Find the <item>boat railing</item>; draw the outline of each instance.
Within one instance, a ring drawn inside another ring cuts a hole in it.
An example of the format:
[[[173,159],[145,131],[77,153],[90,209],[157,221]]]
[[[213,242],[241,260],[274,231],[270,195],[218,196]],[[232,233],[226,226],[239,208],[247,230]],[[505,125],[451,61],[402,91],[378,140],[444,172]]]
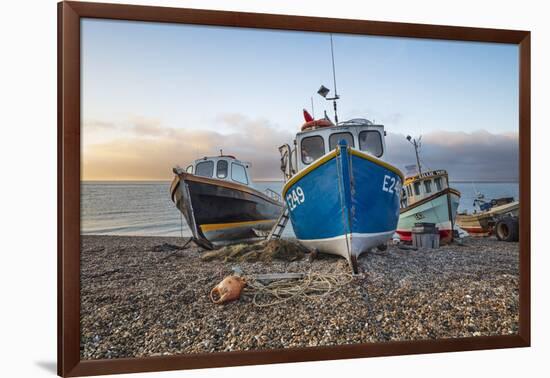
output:
[[[282,198],[280,194],[271,189],[268,188],[264,190],[264,193],[271,198],[279,202],[280,202]]]
[[[362,118],[356,118],[345,121],[339,122],[337,126],[357,126],[374,125],[374,123],[369,120]]]

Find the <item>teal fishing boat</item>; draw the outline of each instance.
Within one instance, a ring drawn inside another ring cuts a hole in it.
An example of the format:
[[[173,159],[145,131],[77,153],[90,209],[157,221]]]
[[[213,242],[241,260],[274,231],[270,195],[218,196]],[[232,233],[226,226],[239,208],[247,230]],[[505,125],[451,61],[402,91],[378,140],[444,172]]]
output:
[[[423,172],[419,156],[420,140],[412,139],[409,135],[407,139],[414,145],[417,163],[416,168],[418,173],[406,178],[402,190],[399,222],[396,231],[402,241],[410,242],[412,238],[412,229],[418,222],[435,224],[439,232],[440,242],[444,244],[453,241],[455,221],[461,195],[459,191],[450,187],[448,173],[444,170],[435,170]]]

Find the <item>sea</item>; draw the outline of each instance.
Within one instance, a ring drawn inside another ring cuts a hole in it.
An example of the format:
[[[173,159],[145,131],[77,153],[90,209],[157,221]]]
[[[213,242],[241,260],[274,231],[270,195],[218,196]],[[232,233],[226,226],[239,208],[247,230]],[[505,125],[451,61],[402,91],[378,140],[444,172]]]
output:
[[[174,236],[189,237],[191,233],[184,218],[171,201],[169,191],[170,181],[86,181],[81,183],[81,233],[88,235],[162,236]],[[503,197],[513,197],[518,200],[519,186],[517,182],[510,183],[464,182],[450,182],[451,186],[461,192],[461,199],[459,211],[468,210],[473,210],[473,204],[476,193],[483,193],[487,199]],[[275,181],[265,182],[254,182],[256,189],[262,191],[268,188],[280,193],[283,186],[283,181]],[[294,236],[290,221],[282,235],[286,237]]]

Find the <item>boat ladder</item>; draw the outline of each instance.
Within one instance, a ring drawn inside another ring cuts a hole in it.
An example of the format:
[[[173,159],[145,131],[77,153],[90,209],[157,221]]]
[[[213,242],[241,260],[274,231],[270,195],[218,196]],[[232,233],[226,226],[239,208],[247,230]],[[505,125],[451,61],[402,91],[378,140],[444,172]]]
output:
[[[289,218],[289,212],[287,207],[285,206],[283,210],[276,223],[271,230],[266,240],[279,239],[280,239],[283,232],[288,222]]]

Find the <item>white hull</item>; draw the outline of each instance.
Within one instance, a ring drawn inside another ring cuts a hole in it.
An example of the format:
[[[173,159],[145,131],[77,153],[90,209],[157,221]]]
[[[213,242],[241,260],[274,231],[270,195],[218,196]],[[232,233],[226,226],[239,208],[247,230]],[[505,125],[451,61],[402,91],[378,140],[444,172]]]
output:
[[[360,233],[353,233],[325,239],[303,240],[297,240],[306,247],[312,250],[316,250],[323,253],[338,255],[350,260],[352,256],[357,257],[363,253],[381,244],[385,243],[391,238],[395,231],[391,231],[387,232],[362,234]]]

